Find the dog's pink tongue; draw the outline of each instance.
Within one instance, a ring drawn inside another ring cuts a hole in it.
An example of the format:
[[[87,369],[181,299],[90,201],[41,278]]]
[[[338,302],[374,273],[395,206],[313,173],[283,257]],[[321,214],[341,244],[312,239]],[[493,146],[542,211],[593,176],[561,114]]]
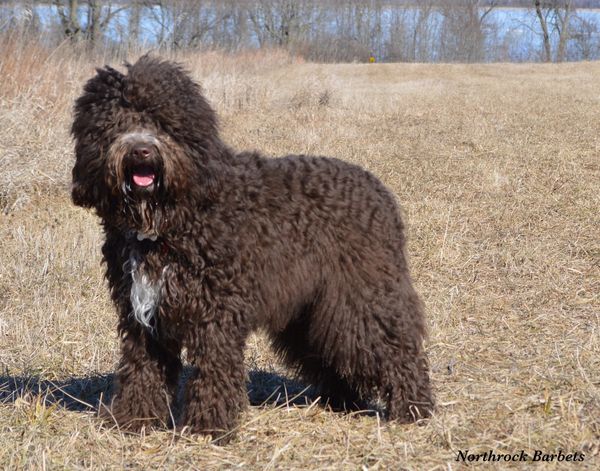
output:
[[[147,187],[151,185],[153,183],[155,176],[153,173],[139,172],[141,173],[137,173],[133,174],[133,182],[138,186],[143,187]]]

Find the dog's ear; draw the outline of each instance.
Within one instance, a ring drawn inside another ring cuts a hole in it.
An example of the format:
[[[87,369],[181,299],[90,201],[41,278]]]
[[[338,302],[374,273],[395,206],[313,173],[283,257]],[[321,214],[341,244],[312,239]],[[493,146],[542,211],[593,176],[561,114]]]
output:
[[[92,176],[84,167],[83,161],[78,158],[72,171],[72,182],[71,195],[73,203],[76,205],[89,208],[90,207],[94,207],[98,204],[100,199],[99,188],[101,182],[96,182],[92,180]]]
[[[85,145],[80,142],[76,142],[76,161],[72,171],[72,180],[71,195],[73,203],[76,205],[89,208],[93,207],[102,214],[107,204],[106,200],[108,192],[106,186],[105,167],[103,155],[98,151],[94,145]]]
[[[72,185],[71,194],[74,204],[84,207],[95,207],[98,211],[102,211],[106,196],[105,169],[105,161],[102,154],[107,145],[106,136],[118,120],[115,117],[123,105],[122,93],[124,80],[124,75],[110,67],[96,69],[97,74],[85,84],[83,94],[76,100],[74,108],[74,118],[71,131],[75,141],[76,161],[72,171]]]
[[[73,170],[73,181],[71,191],[71,195],[73,203],[78,206],[87,207],[92,207],[97,196],[91,188],[87,185],[79,178],[75,176],[75,167]]]

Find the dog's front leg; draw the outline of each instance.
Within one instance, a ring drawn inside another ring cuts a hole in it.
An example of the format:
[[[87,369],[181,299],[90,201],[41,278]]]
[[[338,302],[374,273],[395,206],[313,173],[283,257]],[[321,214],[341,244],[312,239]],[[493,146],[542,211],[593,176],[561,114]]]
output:
[[[177,384],[182,365],[179,356],[179,346],[171,342],[160,342],[142,326],[130,318],[123,318],[120,326],[122,358],[116,376],[115,390],[109,407],[102,411],[105,418],[121,427],[129,430],[138,431],[144,426],[166,426],[172,417],[171,408],[176,392]]]
[[[185,399],[186,403],[185,413],[182,422],[182,429],[187,429],[191,432],[209,435],[217,442],[223,444],[231,438],[233,430],[238,422],[240,414],[248,405],[243,351],[246,337],[233,325],[226,322],[210,322],[198,327],[190,336],[188,347],[189,359],[195,369],[194,373],[187,383]]]

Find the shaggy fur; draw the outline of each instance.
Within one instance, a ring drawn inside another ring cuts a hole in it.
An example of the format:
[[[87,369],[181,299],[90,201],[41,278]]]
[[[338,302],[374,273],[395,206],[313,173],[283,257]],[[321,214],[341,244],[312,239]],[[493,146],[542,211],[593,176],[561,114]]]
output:
[[[427,360],[422,346],[425,330],[421,303],[411,283],[406,261],[403,225],[393,195],[369,172],[334,158],[295,156],[271,159],[252,152],[235,153],[220,141],[215,114],[196,85],[178,65],[145,56],[127,68],[127,75],[105,66],[85,86],[83,95],[76,101],[73,128],[76,152],[72,192],[74,204],[94,208],[102,221],[106,239],[102,250],[113,301],[118,309],[122,357],[109,416],[122,426],[137,430],[145,424],[168,424],[182,363],[180,357],[183,348],[195,372],[186,384],[184,412],[180,423],[194,432],[218,435],[233,429],[247,404],[244,363],[244,345],[250,332],[264,328],[284,362],[341,404],[377,399],[384,401],[387,418],[409,421],[428,416],[433,406]]]

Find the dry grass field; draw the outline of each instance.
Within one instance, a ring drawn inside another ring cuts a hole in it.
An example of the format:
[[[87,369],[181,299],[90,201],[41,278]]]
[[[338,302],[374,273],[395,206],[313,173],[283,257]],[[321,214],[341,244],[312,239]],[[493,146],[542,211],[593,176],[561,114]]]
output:
[[[248,387],[252,404],[231,444],[220,448],[198,437],[178,437],[168,430],[132,436],[100,426],[93,407],[109,388],[118,358],[116,315],[110,303],[100,264],[101,233],[95,215],[71,205],[68,193],[73,156],[69,131],[72,102],[95,67],[109,59],[85,59],[66,50],[51,51],[4,41],[0,47],[0,467],[36,469],[461,469],[467,464],[455,461],[459,450],[474,452],[584,453],[585,461],[567,466],[597,470],[600,465],[600,63],[533,65],[310,64],[275,51],[226,57],[212,52],[178,57],[202,84],[220,115],[224,139],[237,149],[256,148],[269,154],[308,153],[335,156],[367,167],[396,193],[407,219],[411,270],[426,305],[430,335],[427,343],[438,406],[435,416],[424,426],[385,424],[373,416],[336,414],[318,405],[313,391],[294,381],[277,363],[260,334],[250,340],[246,359],[250,373]],[[492,468],[563,469],[567,463],[494,463]]]

